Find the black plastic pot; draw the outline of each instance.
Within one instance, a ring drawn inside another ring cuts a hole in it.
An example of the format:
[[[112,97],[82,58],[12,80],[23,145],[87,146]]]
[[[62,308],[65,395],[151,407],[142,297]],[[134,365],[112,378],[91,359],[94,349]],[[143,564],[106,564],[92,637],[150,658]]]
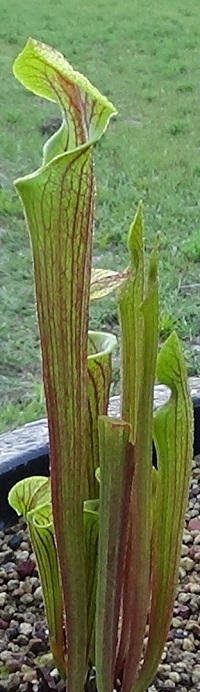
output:
[[[11,432],[7,432],[0,435],[0,528],[16,519],[16,514],[9,506],[7,500],[8,493],[11,487],[19,480],[34,475],[49,475],[49,459],[48,430],[46,418],[23,426]],[[194,456],[200,453],[200,395],[193,396],[194,418]],[[119,412],[119,398],[115,397],[111,399],[110,408],[110,413],[116,416]],[[152,459],[155,466],[156,464],[156,457],[155,448],[152,451]]]
[[[0,527],[12,521],[12,519],[16,519],[16,514],[9,506],[7,500],[8,493],[12,486],[21,479],[35,475],[49,475],[49,455],[48,434],[47,419],[42,419],[20,427],[10,432],[7,432],[0,435]]]

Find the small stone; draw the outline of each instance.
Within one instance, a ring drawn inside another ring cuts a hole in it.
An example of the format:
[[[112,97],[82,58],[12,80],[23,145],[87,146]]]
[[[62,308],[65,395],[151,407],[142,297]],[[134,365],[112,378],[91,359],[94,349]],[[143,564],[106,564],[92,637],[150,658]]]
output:
[[[0,553],[0,565],[3,565],[5,569],[5,564],[11,560],[13,556],[13,551],[9,549],[6,549],[6,550]]]
[[[7,587],[8,591],[12,591],[17,588],[18,588],[19,584],[19,581],[16,579],[9,579],[8,584],[7,582]]]
[[[34,592],[34,599],[38,601],[42,601],[43,599],[42,587],[40,585],[39,588],[38,586]]]
[[[21,597],[24,593],[23,589],[20,585],[18,588],[14,589],[12,593],[13,597]]]
[[[162,662],[166,660],[167,656],[167,652],[168,651],[164,650],[161,656],[161,660]]]
[[[190,531],[196,531],[200,532],[200,518],[192,518],[189,522],[188,527]]]
[[[0,571],[0,578],[3,582],[6,578],[7,580],[7,574],[5,570],[5,568],[4,570],[1,566]]]
[[[5,650],[6,643],[5,641],[6,637],[5,636],[5,632],[2,630],[0,630],[0,655],[1,653],[1,652]],[[0,666],[1,664],[1,658],[0,660]]]
[[[32,593],[32,584],[30,582],[30,578],[27,578],[26,576],[25,581],[21,582],[20,583],[21,586],[23,586],[23,589],[24,593],[30,593],[28,594]]]
[[[28,637],[32,634],[32,626],[31,624],[26,622],[22,622],[19,627],[20,633]]]
[[[190,630],[194,635],[200,639],[200,624],[195,620],[189,620],[187,624],[186,625],[186,629],[189,633]]]
[[[26,622],[30,623],[32,625],[34,624],[36,619],[36,615],[34,613],[30,612],[26,612],[26,617],[25,615]]]
[[[182,682],[181,688],[181,692],[183,692],[183,688],[182,685],[185,685],[187,691],[190,690],[190,682],[191,680],[190,675],[189,675],[182,670],[181,673],[181,684]]]
[[[200,665],[195,665],[192,673],[192,682],[195,684],[200,682]]]
[[[174,628],[178,628],[181,624],[182,621],[180,617],[173,617],[172,620],[172,625]]]
[[[42,655],[37,657],[36,661],[38,666],[41,667],[48,668],[51,670],[53,669],[55,665],[52,654],[49,651],[48,653],[42,654]]]
[[[198,605],[200,609],[200,595],[194,594],[196,595],[192,595],[191,598],[190,604],[192,605],[193,603]]]
[[[7,553],[8,549],[8,546],[6,541],[5,541],[1,543],[1,552]],[[13,557],[13,552],[12,555]]]
[[[29,583],[31,584],[33,588],[35,587],[36,589],[39,585],[39,579],[36,577],[30,577],[29,579]]]
[[[7,647],[9,651],[12,651],[12,653],[18,653],[20,650],[20,648],[16,642],[9,642]]]
[[[38,621],[35,625],[35,633],[36,637],[42,640],[42,641],[46,641],[48,636],[48,630],[45,622],[44,624],[40,622],[39,624]]]
[[[197,483],[196,482],[192,484],[191,492],[191,496],[192,498],[198,496],[199,492],[199,487]]]
[[[5,649],[5,645],[7,638],[7,636],[4,630],[2,630],[4,629],[0,630],[0,652]]]
[[[16,641],[19,646],[22,647],[26,647],[28,644],[29,640],[27,636],[23,634],[19,634],[17,637]]]
[[[175,682],[169,678],[170,679],[165,680],[164,684],[163,685],[163,689],[165,689],[170,690],[175,688]]]
[[[186,574],[186,573],[185,569],[181,566],[179,568],[179,579],[182,580],[185,578]]]
[[[190,603],[189,602],[191,597],[189,593],[181,592],[180,592],[178,596],[178,599],[179,603],[184,604]]]
[[[8,651],[3,650],[0,655],[0,660],[4,662],[5,664],[6,662],[10,657],[10,652]]]
[[[182,558],[181,559],[181,567],[186,571],[184,572],[189,572],[193,570],[194,566],[194,564],[193,560],[189,557],[184,557]]]
[[[192,614],[194,615],[198,613],[199,611],[199,607],[197,602],[195,601],[192,602],[191,600],[190,609]]]
[[[23,537],[18,534],[14,534],[9,540],[8,542],[8,546],[13,550],[17,550],[18,549],[20,545]]]
[[[25,577],[30,576],[32,575],[35,568],[35,562],[32,560],[27,560],[17,566],[17,571],[20,577],[20,578],[25,579]]]
[[[16,559],[20,564],[20,562],[24,562],[28,560],[29,556],[29,551],[25,550],[26,551],[20,550],[16,552]]]
[[[23,614],[20,612],[16,612],[15,614],[16,620],[19,624],[24,622],[26,618],[26,622],[29,622],[28,617],[27,619],[28,612]]]
[[[10,675],[9,674],[9,678],[7,688],[7,692],[18,692],[21,679],[20,673],[16,672]]]
[[[190,612],[190,610],[188,606],[183,604],[178,608],[178,614],[182,620],[187,620],[189,616]]]
[[[0,595],[0,607],[3,607],[4,606],[8,599],[8,594],[4,591],[5,592],[1,592]]]
[[[9,626],[9,623],[1,618],[0,619],[0,630],[7,630]]]
[[[194,543],[189,550],[188,555],[192,560],[194,559],[196,551],[197,551],[197,548],[195,548]]]
[[[13,658],[12,659],[8,659],[6,663],[6,667],[8,671],[8,672],[12,673],[19,672],[20,667],[20,661]]]
[[[195,536],[194,540],[194,544],[197,545],[199,545],[200,543],[200,533],[196,536]]]
[[[10,622],[10,621],[15,613],[15,608],[9,604],[4,607],[4,616],[7,621]]]
[[[10,562],[10,561],[5,564],[4,565],[4,569],[7,575],[8,574],[10,573],[10,577],[11,579],[11,575],[13,579],[13,572],[15,572],[15,570],[16,566],[14,562]],[[11,574],[12,572],[12,575]]]
[[[195,645],[192,640],[188,637],[189,638],[185,638],[183,642],[182,647],[184,651],[193,652],[195,652],[196,648]]]
[[[8,577],[10,581],[12,579],[19,580],[19,576],[17,572],[15,571],[17,570],[13,570],[10,572],[9,573]]]
[[[44,642],[39,638],[34,638],[29,640],[29,651],[31,651],[35,654],[37,655],[41,653],[46,652],[47,648],[47,646],[45,642]]]
[[[174,640],[174,634],[173,630],[170,630],[168,633],[167,638],[167,642],[170,642]]]
[[[4,581],[4,583],[0,585],[0,593],[5,592],[3,591],[7,591],[7,585]]]
[[[30,546],[28,542],[29,541],[24,541],[24,539],[21,543],[21,550],[28,550],[29,553],[30,547]]]
[[[33,597],[30,593],[27,593],[23,594],[20,598],[20,600],[23,604],[28,605],[32,604],[33,602]]]
[[[178,672],[174,671],[173,671],[169,673],[169,677],[171,681],[172,680],[175,684],[176,682],[176,684],[180,682],[180,674]]]
[[[190,592],[196,594],[200,594],[200,584],[194,582],[189,584],[190,588]]]
[[[8,632],[8,636],[11,641],[16,639],[18,636],[19,632],[19,628],[16,626],[12,627],[10,627]]]
[[[182,630],[178,632],[179,631],[175,631],[174,636],[174,643],[176,647],[177,645],[177,648],[180,644],[180,640],[183,640],[185,635],[184,634],[183,630]]]
[[[36,671],[29,669],[27,671],[27,667],[25,673],[23,670],[24,666],[22,666],[23,677],[23,681],[25,682],[32,683],[32,686],[34,682],[37,682],[37,676]]]
[[[12,618],[10,621],[10,627],[13,627],[18,626],[18,623],[16,618]]]
[[[192,542],[192,537],[190,532],[186,531],[185,531],[183,535],[183,541],[186,545],[187,544]]]
[[[5,651],[5,647],[7,644],[7,633],[4,632],[4,630],[0,630],[0,654],[4,649]]]

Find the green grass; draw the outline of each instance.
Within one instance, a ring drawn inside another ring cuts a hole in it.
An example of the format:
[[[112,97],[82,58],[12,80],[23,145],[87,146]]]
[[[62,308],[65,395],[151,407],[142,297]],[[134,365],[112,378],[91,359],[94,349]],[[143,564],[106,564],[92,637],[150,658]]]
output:
[[[26,92],[12,76],[12,62],[29,35],[44,40],[62,51],[73,65],[88,76],[116,105],[120,116],[110,124],[109,131],[96,151],[97,195],[97,216],[94,249],[96,263],[114,268],[126,266],[126,232],[140,198],[144,201],[145,210],[147,249],[149,249],[156,232],[160,233],[161,338],[164,338],[175,326],[186,350],[189,372],[198,372],[200,365],[200,356],[189,348],[200,332],[200,287],[184,291],[181,285],[198,283],[200,255],[200,106],[199,95],[200,73],[200,0],[178,0],[152,1],[151,5],[143,0],[117,0],[81,3],[77,0],[44,0],[40,3],[24,0],[9,0],[1,0],[0,53],[0,263],[0,294],[1,316],[0,341],[0,431],[43,414],[44,407],[40,383],[40,356],[35,314],[31,259],[28,236],[19,202],[13,188],[13,178],[36,168],[40,161],[42,145],[45,139],[40,130],[59,114],[54,106]],[[116,306],[114,299],[106,299],[91,310],[91,326],[117,330]]]

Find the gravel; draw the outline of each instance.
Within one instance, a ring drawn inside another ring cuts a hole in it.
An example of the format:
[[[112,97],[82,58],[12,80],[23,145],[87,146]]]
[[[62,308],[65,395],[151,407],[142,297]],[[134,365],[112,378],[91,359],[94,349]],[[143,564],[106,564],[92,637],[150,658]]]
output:
[[[17,525],[0,531],[0,692],[47,692],[52,689],[63,692],[64,688],[57,671],[48,645],[48,632],[45,620],[41,588],[34,557],[25,524],[21,520]],[[193,463],[191,483],[182,546],[179,574],[179,579],[170,630],[157,674],[148,692],[196,692],[200,691],[200,456]],[[40,676],[36,671],[40,668]]]

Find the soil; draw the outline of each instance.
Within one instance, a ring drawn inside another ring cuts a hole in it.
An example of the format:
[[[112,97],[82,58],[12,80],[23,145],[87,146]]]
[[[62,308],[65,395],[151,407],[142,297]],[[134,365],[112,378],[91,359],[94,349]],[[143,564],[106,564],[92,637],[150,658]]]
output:
[[[45,619],[41,589],[34,557],[25,523],[20,520],[18,524],[0,531],[0,692],[64,692],[65,688],[59,677],[49,649],[47,628]],[[151,692],[172,692],[172,690],[184,692],[197,692],[200,688],[200,456],[193,463],[191,483],[182,546],[178,585],[171,626],[168,638]],[[96,692],[94,671],[91,670],[86,692]]]

